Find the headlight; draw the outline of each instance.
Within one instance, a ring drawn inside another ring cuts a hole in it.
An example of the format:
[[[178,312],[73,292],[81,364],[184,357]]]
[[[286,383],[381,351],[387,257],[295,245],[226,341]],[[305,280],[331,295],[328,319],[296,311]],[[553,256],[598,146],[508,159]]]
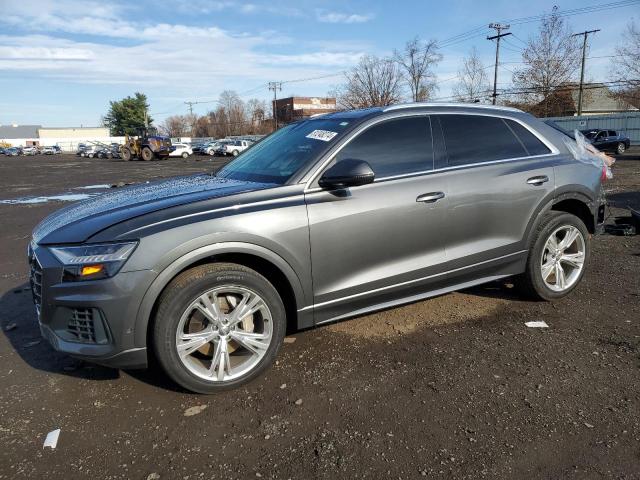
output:
[[[64,266],[63,281],[89,280],[110,277],[117,273],[137,246],[137,242],[124,242],[122,243],[98,244],[63,247],[50,247],[50,251]]]

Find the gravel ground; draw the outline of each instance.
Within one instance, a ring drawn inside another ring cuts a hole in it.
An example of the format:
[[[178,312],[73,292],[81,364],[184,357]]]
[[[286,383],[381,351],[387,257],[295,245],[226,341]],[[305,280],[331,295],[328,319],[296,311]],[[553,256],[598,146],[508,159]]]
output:
[[[295,334],[283,347],[276,366],[245,388],[213,396],[185,393],[155,371],[117,371],[80,362],[55,352],[40,338],[28,288],[25,253],[30,231],[40,219],[63,204],[55,202],[20,205],[0,204],[0,384],[0,478],[136,478],[140,479],[261,478],[394,478],[640,479],[640,237],[599,236],[594,239],[592,260],[582,285],[570,297],[554,303],[522,301],[508,283],[497,283]],[[60,157],[0,157],[1,200],[81,191],[75,187],[144,181],[155,178],[212,170],[223,161],[206,158],[145,163]],[[610,222],[628,204],[640,209],[640,156],[633,152],[618,160],[608,187],[612,204]],[[61,428],[57,449],[42,449],[46,433]],[[526,328],[524,321],[545,320],[549,329]]]

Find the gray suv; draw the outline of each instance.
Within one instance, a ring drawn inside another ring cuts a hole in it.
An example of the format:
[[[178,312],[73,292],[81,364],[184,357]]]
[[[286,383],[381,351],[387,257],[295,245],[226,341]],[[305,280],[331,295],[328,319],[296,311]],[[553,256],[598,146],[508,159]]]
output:
[[[174,381],[192,391],[209,393],[243,384],[261,373],[274,361],[286,331],[307,328],[511,276],[530,294],[549,301],[566,295],[581,281],[589,256],[591,235],[602,221],[601,168],[577,161],[564,134],[516,109],[484,106],[417,104],[334,113],[287,125],[245,152],[215,174],[201,174],[121,189],[67,207],[46,218],[35,228],[29,250],[32,288],[42,333],[57,350],[101,364],[123,368],[145,367],[153,357]]]

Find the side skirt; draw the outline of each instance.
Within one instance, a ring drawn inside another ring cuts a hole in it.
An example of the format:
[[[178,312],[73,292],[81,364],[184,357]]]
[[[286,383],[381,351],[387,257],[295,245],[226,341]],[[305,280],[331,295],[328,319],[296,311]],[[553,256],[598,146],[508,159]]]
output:
[[[494,281],[512,276],[513,275],[495,275],[493,276],[484,277],[469,281],[422,293],[377,304],[356,310],[341,315],[317,322],[316,325],[320,325],[358,316],[414,302],[468,288],[478,285]]]

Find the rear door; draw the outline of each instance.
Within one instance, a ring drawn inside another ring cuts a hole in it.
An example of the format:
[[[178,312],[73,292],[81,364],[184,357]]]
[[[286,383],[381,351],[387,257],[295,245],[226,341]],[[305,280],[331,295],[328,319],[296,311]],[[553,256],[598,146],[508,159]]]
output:
[[[444,239],[446,235],[446,200],[442,178],[433,174],[434,153],[429,116],[423,115],[405,116],[389,119],[368,127],[349,141],[334,157],[328,166],[345,159],[357,159],[369,162],[376,176],[374,183],[336,191],[327,191],[312,187],[306,194],[310,233],[315,321],[320,322],[422,292],[431,275],[441,272],[444,261]],[[426,202],[425,194],[432,199]]]
[[[554,190],[554,170],[555,156],[552,151],[553,146],[544,142],[525,125],[513,119],[477,114],[448,114],[435,116],[442,130],[446,153],[441,165],[447,173],[448,217],[447,241],[445,249],[451,268],[477,266],[491,266],[493,261],[508,263],[526,248],[524,238],[528,223],[542,200]]]

